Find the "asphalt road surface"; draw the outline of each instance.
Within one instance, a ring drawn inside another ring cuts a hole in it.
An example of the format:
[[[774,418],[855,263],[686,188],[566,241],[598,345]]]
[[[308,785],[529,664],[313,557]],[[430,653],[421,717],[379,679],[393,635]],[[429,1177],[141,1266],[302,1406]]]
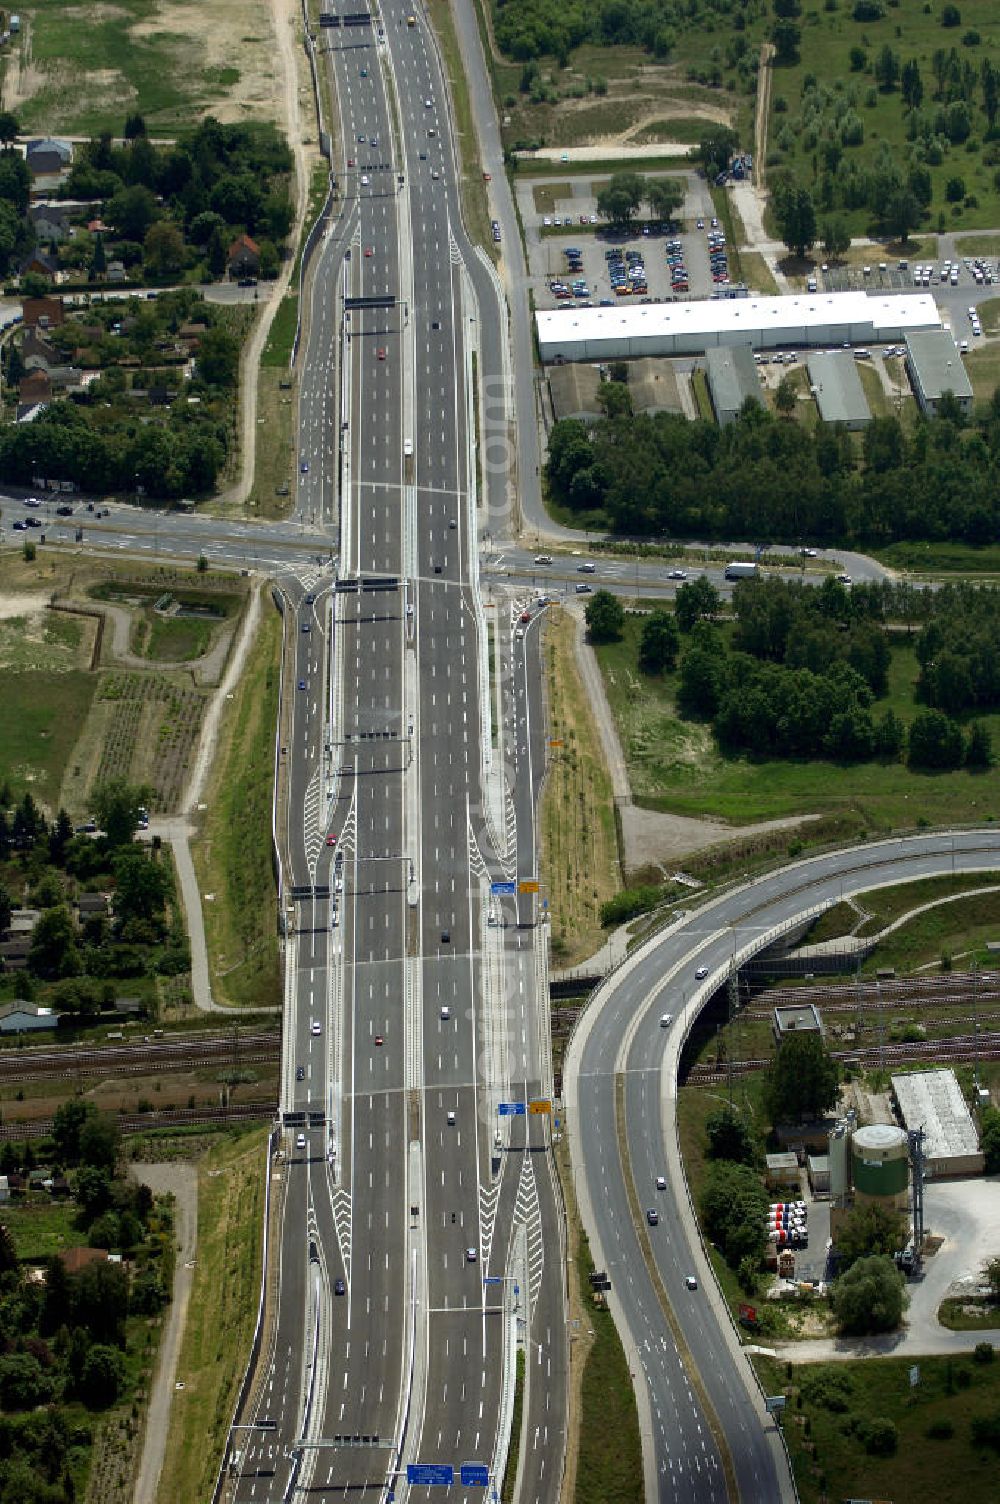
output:
[[[718,1455],[703,1410],[690,1385],[646,1264],[626,1193],[619,1153],[615,1102],[616,1084],[622,1082],[629,1161],[641,1207],[659,1211],[658,1224],[642,1228],[675,1318],[697,1365],[710,1403],[726,1435],[742,1500],[773,1500],[790,1497],[784,1457],[722,1305],[697,1238],[677,1149],[674,1109],[679,1048],[698,1011],[736,966],[797,919],[874,885],[951,872],[995,870],[1000,853],[1000,834],[990,831],[913,836],[813,858],[751,882],[682,917],[628,960],[602,987],[573,1040],[566,1064],[567,1119],[573,1139],[578,1191],[594,1257],[612,1278],[612,1306],[636,1369],[643,1375],[638,1389],[645,1444],[647,1499],[722,1501],[726,1496]],[[665,1012],[674,1019],[668,1028],[659,1023]],[[666,1189],[657,1190],[656,1176],[666,1177]],[[697,1278],[698,1290],[688,1289],[687,1276]]]

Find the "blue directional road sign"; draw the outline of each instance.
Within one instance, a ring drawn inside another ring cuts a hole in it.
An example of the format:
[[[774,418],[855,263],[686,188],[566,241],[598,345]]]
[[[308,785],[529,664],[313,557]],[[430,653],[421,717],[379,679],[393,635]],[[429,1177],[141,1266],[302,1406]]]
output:
[[[485,1276],[483,1282],[485,1286],[503,1284],[503,1277],[499,1276]]]
[[[474,1463],[461,1464],[460,1475],[462,1486],[478,1486],[487,1487],[489,1483],[489,1469],[486,1464]]]
[[[407,1482],[412,1485],[435,1486],[451,1486],[454,1481],[454,1469],[452,1465],[438,1464],[407,1464]]]
[[[516,895],[517,887],[516,882],[503,881],[491,882],[490,888],[493,895],[510,896]]]
[[[498,1106],[498,1112],[500,1116],[505,1116],[526,1115],[526,1104],[522,1102],[505,1103],[501,1102]]]

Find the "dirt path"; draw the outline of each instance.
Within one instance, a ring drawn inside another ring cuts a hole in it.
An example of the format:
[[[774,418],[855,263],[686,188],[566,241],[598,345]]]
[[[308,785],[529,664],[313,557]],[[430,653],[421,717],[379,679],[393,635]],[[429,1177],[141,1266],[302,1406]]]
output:
[[[182,1163],[141,1164],[133,1166],[136,1179],[150,1187],[155,1195],[172,1194],[175,1199],[174,1225],[176,1258],[172,1297],[162,1334],[156,1369],[151,1388],[142,1455],[133,1498],[134,1504],[155,1504],[158,1483],[166,1450],[171,1405],[192,1282],[197,1240],[198,1184],[196,1166]]]
[[[271,0],[271,12],[277,46],[277,55],[284,82],[282,93],[285,106],[284,128],[295,164],[295,219],[288,243],[292,248],[299,245],[308,206],[311,162],[317,159],[316,151],[307,154],[305,145],[300,80],[296,59],[301,12],[295,0]],[[284,263],[254,330],[243,349],[240,366],[241,444],[241,473],[238,482],[218,496],[217,504],[227,507],[243,507],[253,487],[257,437],[257,393],[260,359],[279,305],[290,286],[295,257],[291,255]]]
[[[76,611],[85,616],[102,615],[112,629],[111,653],[117,666],[141,670],[190,670],[199,686],[206,687],[217,684],[223,669],[233,636],[233,627],[222,628],[216,642],[208,652],[197,658],[183,661],[153,659],[133,653],[130,645],[132,614],[127,608],[107,603],[62,601],[59,609],[68,612]]]
[[[765,180],[765,161],[772,76],[771,62],[774,55],[775,49],[772,43],[765,41],[762,45],[758,73],[758,86],[755,113],[755,136],[753,174],[753,183],[760,192],[764,192]]]

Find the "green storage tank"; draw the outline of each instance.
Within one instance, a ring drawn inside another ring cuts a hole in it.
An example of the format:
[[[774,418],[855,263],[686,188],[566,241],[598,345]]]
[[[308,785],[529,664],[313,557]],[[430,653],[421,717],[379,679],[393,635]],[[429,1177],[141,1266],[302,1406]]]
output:
[[[851,1148],[852,1177],[856,1196],[905,1203],[908,1184],[908,1142],[906,1134],[902,1129],[889,1125],[872,1125],[857,1129],[852,1137]]]

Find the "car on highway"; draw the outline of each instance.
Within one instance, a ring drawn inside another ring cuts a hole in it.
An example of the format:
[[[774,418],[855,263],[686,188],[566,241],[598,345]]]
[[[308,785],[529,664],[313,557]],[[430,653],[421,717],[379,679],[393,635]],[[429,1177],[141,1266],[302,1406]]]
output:
[[[418,155],[420,160],[425,161],[428,159],[428,155],[426,151],[420,151]]]
[[[369,143],[371,147],[378,147],[378,140],[377,136],[372,136]]]
[[[319,1020],[312,1020],[310,1026],[312,1035],[317,1036],[321,1034],[321,1026]]]
[[[346,1292],[346,1287],[344,1279],[339,1277],[335,1280],[334,1287],[334,1292],[336,1296],[343,1296]]]
[[[26,531],[28,527],[28,522],[24,520],[19,519],[14,521],[13,526],[13,530]]]
[[[695,978],[698,980],[702,980],[708,976],[708,966],[700,966],[695,973]]]
[[[333,833],[329,833],[326,837],[326,844],[329,848],[335,846],[337,841],[337,836]]]
[[[369,258],[373,257],[374,251],[374,247],[366,247],[364,252],[365,258]]]
[[[32,496],[30,496],[24,499],[24,506],[31,508],[37,508],[41,506],[41,502],[39,498]]]
[[[24,525],[28,528],[40,528],[42,525],[41,519],[34,517],[30,517],[24,520]]]
[[[383,1035],[377,1034],[374,1037],[374,1045],[377,1047],[382,1047],[384,1043]]]
[[[448,1110],[446,1116],[446,1121],[449,1126],[455,1126],[456,1122],[456,1114],[454,1110]]]
[[[852,583],[852,577],[846,574],[839,574],[837,577],[839,583],[846,586],[850,586]]]
[[[698,1283],[696,1277],[690,1274],[685,1277],[685,1285],[690,1290],[698,1290]]]
[[[656,1177],[656,1188],[661,1191],[666,1189],[666,1177],[662,1175]]]
[[[309,633],[311,630],[311,625],[308,621],[304,621],[301,625],[301,631],[304,633]]]
[[[424,108],[432,108],[432,100],[429,98],[425,98],[424,103]]]
[[[296,1069],[296,1080],[300,1081],[304,1080],[304,1067],[300,1065]]]
[[[304,475],[308,473],[309,469],[309,463],[306,461],[300,461],[300,473]]]
[[[585,573],[596,573],[596,565],[592,562],[583,562],[578,567],[578,572]]]
[[[363,78],[368,78],[368,71],[367,67],[362,66],[359,70],[359,76]]]
[[[386,356],[386,352],[383,347],[379,347],[377,351],[377,359],[380,361],[385,361]]]
[[[680,569],[673,569],[668,572],[667,578],[673,580],[680,580],[682,581],[687,579],[687,571]]]
[[[477,1248],[473,1247],[468,1247],[466,1250],[466,1259],[467,1263],[472,1264],[476,1263],[478,1258]]]
[[[451,940],[450,931],[446,929],[441,931],[441,944],[449,944]]]
[[[659,1219],[659,1212],[654,1208],[649,1208],[646,1212],[646,1218],[647,1222],[650,1226],[654,1226],[658,1225]]]
[[[299,679],[298,682],[298,687],[297,685],[299,691],[306,691],[306,681],[303,679]]]
[[[61,505],[56,508],[56,515],[67,517],[73,515],[73,508],[69,505]]]
[[[575,587],[576,594],[581,594],[592,593],[592,586],[586,583],[577,583]]]
[[[435,168],[431,174],[432,180],[438,181],[440,177],[439,173]]]
[[[520,614],[520,623],[526,624],[531,621],[531,617],[530,612],[525,611]]]
[[[537,565],[551,565],[552,561],[552,556],[545,554],[539,554],[534,557],[534,563]]]
[[[301,1132],[297,1134],[296,1141],[296,1147],[303,1150],[306,1146],[306,1137],[304,1133]]]
[[[440,1012],[440,1018],[444,1021],[448,1021],[450,1018],[450,1007],[447,1005],[442,1005]]]
[[[362,174],[360,181],[362,186],[369,186],[369,176],[366,174]]]
[[[305,604],[309,606],[313,605],[315,601],[315,595],[311,593],[306,595],[305,600]]]

